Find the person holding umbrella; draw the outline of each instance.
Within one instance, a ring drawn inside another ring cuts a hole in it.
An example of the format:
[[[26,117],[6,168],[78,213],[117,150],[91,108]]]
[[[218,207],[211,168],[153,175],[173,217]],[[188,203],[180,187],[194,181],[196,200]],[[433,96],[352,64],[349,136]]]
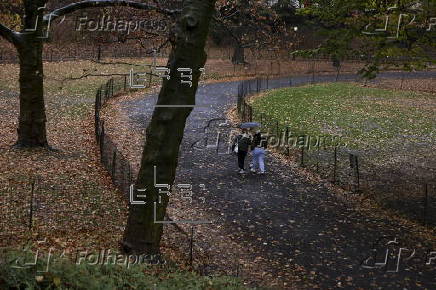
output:
[[[237,153],[238,158],[238,162],[239,172],[241,174],[245,173],[245,160],[251,145],[252,139],[252,138],[248,131],[248,128],[250,128],[249,123],[243,123],[242,125],[241,123],[242,134],[241,134],[236,137],[232,148],[235,153]]]

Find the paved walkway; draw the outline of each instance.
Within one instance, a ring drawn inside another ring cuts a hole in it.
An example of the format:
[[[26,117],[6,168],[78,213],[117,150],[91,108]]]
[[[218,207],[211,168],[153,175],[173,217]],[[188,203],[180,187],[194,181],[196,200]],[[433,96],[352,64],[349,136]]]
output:
[[[226,110],[236,103],[237,82],[228,82],[200,86],[197,95],[197,104],[209,106],[195,108],[188,120],[182,147],[177,176],[183,176],[184,183],[199,184],[203,183],[211,191],[206,198],[208,207],[212,207],[219,214],[223,213],[226,226],[235,233],[235,237],[250,244],[258,250],[260,255],[281,263],[284,269],[290,264],[297,264],[305,268],[310,275],[302,278],[302,285],[310,284],[323,289],[343,288],[362,289],[376,288],[385,289],[436,289],[436,252],[431,264],[426,266],[428,250],[436,250],[430,245],[416,237],[415,228],[402,225],[388,218],[372,218],[346,205],[322,185],[307,183],[292,169],[269,155],[267,161],[267,174],[263,176],[248,174],[241,176],[236,173],[236,158],[232,155],[219,154],[213,149],[196,150],[191,147],[202,135],[209,120],[216,118],[223,118]],[[124,104],[135,126],[144,127],[151,114],[156,97],[127,102]],[[292,85],[302,84],[311,81],[311,75],[292,78]],[[383,266],[384,256],[387,248],[386,243],[395,239],[399,244],[391,243],[387,265]],[[400,247],[409,249],[402,251],[398,272],[396,261]],[[317,77],[316,82],[333,80],[334,76]],[[400,74],[388,73],[383,77],[396,77]],[[289,79],[275,80],[289,83]],[[376,252],[372,250],[379,240]],[[378,252],[375,261],[372,254]],[[352,75],[345,79],[354,79]],[[413,77],[422,76],[414,73]],[[376,268],[374,262],[380,264]]]

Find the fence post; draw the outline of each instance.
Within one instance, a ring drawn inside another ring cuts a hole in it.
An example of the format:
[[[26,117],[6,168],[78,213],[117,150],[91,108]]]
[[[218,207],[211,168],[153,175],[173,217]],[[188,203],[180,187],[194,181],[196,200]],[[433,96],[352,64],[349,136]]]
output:
[[[359,192],[360,183],[359,170],[358,160],[358,156],[351,153],[349,153],[350,167],[350,168],[353,172],[352,175],[353,173],[354,183],[353,181],[354,187],[353,191],[355,192]],[[352,186],[350,183],[350,191]]]
[[[98,138],[99,118],[99,112],[98,101],[100,93],[100,90],[97,90],[95,101],[94,111],[95,123],[95,135],[98,142]]]
[[[300,166],[303,167],[304,167],[304,146],[302,146],[301,149],[301,162]]]
[[[193,264],[193,239],[194,231],[193,226],[191,226],[191,230],[190,245],[190,253],[189,255],[190,263],[191,268]]]
[[[101,57],[101,47],[99,44],[98,49],[97,61],[100,61]]]
[[[427,225],[427,218],[428,202],[428,184],[424,184],[424,206],[423,217],[423,221],[424,225]]]
[[[356,183],[357,181],[356,188],[356,192],[359,192],[360,190],[360,180],[359,165],[359,161],[358,156],[355,156],[356,160],[355,159],[356,171]]]
[[[104,149],[104,142],[105,134],[104,125],[104,121],[101,121],[101,125],[100,140],[99,144],[100,146],[101,161],[103,161]]]
[[[105,88],[106,86],[105,91],[105,96],[104,101],[103,103],[107,102],[106,101],[109,97],[109,83],[107,82],[106,81]]]
[[[315,80],[315,59],[313,55],[312,64],[312,84],[314,84]]]
[[[127,75],[124,75],[124,91],[128,90],[127,89]]]
[[[317,149],[317,159],[316,168],[316,172],[319,173],[319,149],[320,147],[318,142]]]
[[[282,145],[284,145],[286,150],[286,154],[289,155],[290,149],[289,139],[289,135],[290,129],[289,131],[289,126],[286,126],[285,133],[284,144]]]
[[[117,151],[115,147],[113,154],[112,161],[112,172],[111,172],[113,183],[115,183],[115,179],[116,167],[116,163]]]
[[[112,78],[110,82],[111,88],[111,97],[113,97],[114,93],[114,79]]]
[[[33,179],[31,185],[30,205],[29,214],[29,224],[28,226],[30,231],[32,229],[33,219],[33,203],[34,195],[35,183],[35,179]]]
[[[334,161],[333,176],[333,181],[332,181],[334,185],[336,182],[336,175],[337,159],[337,148],[335,145],[334,152]]]

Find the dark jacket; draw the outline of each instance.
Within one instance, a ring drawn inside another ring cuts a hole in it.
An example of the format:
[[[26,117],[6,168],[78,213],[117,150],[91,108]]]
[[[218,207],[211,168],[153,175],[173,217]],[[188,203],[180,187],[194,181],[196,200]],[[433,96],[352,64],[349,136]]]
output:
[[[243,135],[239,135],[236,137],[235,144],[237,143],[238,145],[238,151],[244,151],[248,152],[251,144],[251,139],[246,137],[241,136]]]
[[[251,146],[251,150],[254,150],[255,147],[261,147],[265,149],[267,148],[267,139],[264,135],[263,137],[260,132],[258,133],[256,133],[253,137],[253,141]]]
[[[251,150],[254,150],[255,147],[261,145],[261,143],[262,137],[260,132],[255,134],[254,133],[253,140],[251,146]]]

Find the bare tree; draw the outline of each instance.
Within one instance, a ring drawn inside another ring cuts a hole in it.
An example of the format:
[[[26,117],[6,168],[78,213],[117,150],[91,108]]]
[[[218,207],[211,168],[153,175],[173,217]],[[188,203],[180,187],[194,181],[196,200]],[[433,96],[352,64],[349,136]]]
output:
[[[278,45],[285,32],[283,24],[274,10],[268,5],[268,1],[229,0],[231,1],[222,1],[221,5],[218,10],[218,14],[214,19],[216,22],[215,29],[220,29],[224,30],[225,34],[232,39],[234,49],[233,51],[232,62],[235,64],[247,64],[245,58],[244,49],[249,48],[264,48]]]

